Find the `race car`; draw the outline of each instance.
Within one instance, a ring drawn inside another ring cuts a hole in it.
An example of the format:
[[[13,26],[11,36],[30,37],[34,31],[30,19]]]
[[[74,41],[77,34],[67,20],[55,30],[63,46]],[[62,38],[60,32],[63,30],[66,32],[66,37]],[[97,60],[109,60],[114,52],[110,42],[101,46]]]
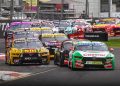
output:
[[[84,37],[84,33],[87,32],[91,32],[92,30],[92,28],[90,24],[89,24],[85,21],[78,20],[80,21],[77,20],[71,24],[73,25],[69,27],[68,26],[64,33],[67,34],[68,37],[70,38],[74,38],[83,39]]]
[[[62,42],[61,47],[56,50],[54,60],[54,64],[56,65],[63,66],[66,65],[64,66],[68,65],[68,61],[70,49],[68,49],[74,45],[74,44],[73,40],[66,40]],[[76,41],[75,39],[74,41]]]
[[[17,39],[27,37],[31,38],[30,37],[34,38],[32,37],[34,37],[38,38],[39,34],[35,31],[29,31],[31,30],[28,31],[19,30],[15,31],[11,31],[11,36],[14,36],[11,38]],[[8,36],[8,35],[7,34],[7,36]]]
[[[11,30],[7,30],[5,33],[5,39],[9,38],[8,37],[12,39],[13,37],[16,38],[30,37],[34,37],[36,34],[41,35],[41,28],[31,28],[27,29],[21,28],[17,28],[19,29]]]
[[[108,33],[108,36],[115,36],[115,34],[113,30],[115,27],[117,23],[118,25],[118,23],[120,20],[115,18],[106,18],[104,19],[100,19],[97,23],[92,26],[93,32],[103,32]]]
[[[58,45],[59,47],[59,42],[56,41],[54,35],[55,34],[42,34],[40,38],[39,38],[43,44],[47,49],[49,49],[50,54],[50,58],[54,58],[55,53],[55,49],[56,49]]]
[[[73,50],[72,48],[69,54],[69,58],[68,67],[72,69],[88,69],[93,68],[91,69],[95,68],[96,70],[96,68],[101,69],[109,69],[114,70],[115,68],[115,58],[114,54],[110,53],[113,51],[112,50],[111,48],[111,52],[109,50],[106,44],[102,42],[95,42],[87,41],[83,41],[78,43],[74,46]]]
[[[62,42],[66,40],[68,40],[68,37],[63,33],[54,33],[54,38],[55,36],[56,41],[60,42],[61,45],[61,41]]]
[[[35,31],[26,30],[28,31],[20,30],[8,30],[5,35],[5,46],[8,46],[9,43],[7,43],[11,41],[11,42],[15,39],[17,39],[26,37],[30,37],[34,38],[32,37],[38,38],[39,37],[39,33]]]
[[[27,30],[31,30],[29,29],[33,26],[31,26],[32,22],[12,22],[10,25],[5,27],[5,30],[3,34],[5,38],[8,34],[12,34],[10,33],[16,31],[21,30],[25,30],[23,31]]]
[[[67,28],[67,27],[71,27],[71,23],[73,23],[67,20],[62,20],[58,23],[60,24],[57,26],[59,30],[59,33],[64,33]]]
[[[15,65],[28,64],[34,63],[34,64],[38,63],[37,64],[41,63],[39,64],[49,64],[50,60],[49,50],[45,48],[39,40],[35,38],[22,38],[20,39],[15,39],[14,42],[7,50],[6,56],[7,64],[11,65]]]
[[[32,22],[12,22],[10,25],[5,28],[5,30],[15,30],[19,28],[25,29],[28,28],[28,29],[32,27],[31,26]]]
[[[113,34],[113,36],[119,36],[120,34],[120,24],[119,23],[111,27],[111,31]]]
[[[83,39],[79,40],[81,39],[68,39],[70,40],[66,40],[62,42],[61,47],[58,48],[55,53],[54,64],[56,65],[63,66],[67,66],[68,65],[69,53],[72,48],[79,42],[84,40],[88,41],[90,40]]]

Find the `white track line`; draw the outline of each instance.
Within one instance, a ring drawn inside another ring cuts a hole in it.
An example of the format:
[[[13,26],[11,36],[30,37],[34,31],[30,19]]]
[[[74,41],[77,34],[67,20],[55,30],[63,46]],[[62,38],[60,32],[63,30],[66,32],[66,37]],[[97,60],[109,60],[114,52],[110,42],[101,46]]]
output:
[[[12,81],[13,81],[24,78],[37,75],[42,74],[55,70],[57,68],[52,68],[54,69],[51,69],[41,72],[33,74],[29,74],[25,76],[20,76],[20,77],[15,79],[2,82],[0,83],[6,83]]]

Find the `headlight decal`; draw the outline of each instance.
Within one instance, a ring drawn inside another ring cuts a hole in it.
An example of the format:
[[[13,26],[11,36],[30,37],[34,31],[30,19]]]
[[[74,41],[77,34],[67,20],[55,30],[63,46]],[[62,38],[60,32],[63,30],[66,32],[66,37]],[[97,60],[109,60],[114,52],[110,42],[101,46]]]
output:
[[[83,57],[79,56],[74,56],[74,58],[81,59],[83,59]]]

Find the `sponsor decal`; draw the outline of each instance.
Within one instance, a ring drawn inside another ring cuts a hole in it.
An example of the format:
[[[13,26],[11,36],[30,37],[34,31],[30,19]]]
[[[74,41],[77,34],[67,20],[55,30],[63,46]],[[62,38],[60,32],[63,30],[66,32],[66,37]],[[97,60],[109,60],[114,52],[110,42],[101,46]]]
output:
[[[25,53],[35,53],[37,51],[34,49],[26,49],[22,51]]]
[[[107,55],[105,54],[83,54],[84,57],[105,57]]]
[[[82,46],[86,45],[85,46],[89,45],[93,46],[91,45],[98,46],[105,45],[102,43],[93,43],[89,42],[91,43],[80,43],[77,45],[84,45]]]
[[[99,35],[85,35],[85,37],[95,37],[99,38]]]

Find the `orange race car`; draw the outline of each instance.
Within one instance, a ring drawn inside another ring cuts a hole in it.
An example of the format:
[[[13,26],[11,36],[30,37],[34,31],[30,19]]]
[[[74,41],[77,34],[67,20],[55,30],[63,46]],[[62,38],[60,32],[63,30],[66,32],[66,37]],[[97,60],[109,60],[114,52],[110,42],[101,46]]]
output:
[[[92,27],[93,32],[104,32],[108,33],[108,36],[115,36],[115,32],[114,34],[115,31],[113,30],[118,22],[119,22],[119,19],[112,18],[109,18],[105,19],[100,19],[98,23],[94,24]]]
[[[113,33],[114,36],[116,36],[120,35],[120,24],[117,24],[113,26],[112,25],[111,29]]]

